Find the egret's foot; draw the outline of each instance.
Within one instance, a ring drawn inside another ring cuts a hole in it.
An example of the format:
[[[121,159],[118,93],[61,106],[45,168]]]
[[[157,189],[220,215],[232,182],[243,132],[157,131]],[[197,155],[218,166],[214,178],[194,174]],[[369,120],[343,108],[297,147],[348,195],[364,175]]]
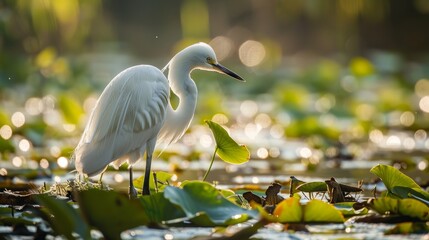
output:
[[[138,192],[137,191],[133,186],[130,186],[129,189],[129,199],[137,199]]]

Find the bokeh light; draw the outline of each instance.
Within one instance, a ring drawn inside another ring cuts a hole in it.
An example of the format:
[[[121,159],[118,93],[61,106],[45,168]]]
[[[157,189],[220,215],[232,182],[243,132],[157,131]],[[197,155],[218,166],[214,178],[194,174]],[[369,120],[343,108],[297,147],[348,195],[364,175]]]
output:
[[[244,129],[244,132],[247,137],[251,139],[255,139],[261,129],[261,127],[257,125],[252,123],[247,123]]]
[[[47,159],[43,158],[44,159],[41,159],[39,164],[41,168],[46,169],[48,169],[50,164],[49,165],[49,161]]]
[[[383,135],[382,131],[378,130],[379,129],[375,129],[371,131],[370,130],[369,137],[369,138],[373,143],[380,144],[382,143],[384,139],[384,135]]]
[[[51,156],[56,157],[56,158],[60,156],[61,152],[61,149],[57,146],[53,146],[51,147],[50,147],[49,151],[51,155]]]
[[[258,111],[258,106],[256,102],[251,100],[246,100],[242,102],[240,106],[240,110],[243,115],[249,118],[253,117]]]
[[[425,96],[421,98],[419,102],[419,106],[422,111],[429,113],[429,96]]]
[[[415,121],[415,117],[413,113],[409,111],[405,111],[407,112],[403,112],[400,117],[400,123],[404,126],[408,127],[413,125]]]
[[[61,182],[62,178],[59,176],[54,176],[54,182],[59,183]]]
[[[26,120],[25,115],[21,112],[16,112],[12,114],[11,121],[14,126],[19,128],[20,127],[24,125]]]
[[[428,167],[428,162],[427,160],[423,160],[418,163],[417,168],[422,171],[426,170]]]
[[[422,129],[418,129],[414,134],[414,138],[418,141],[422,141],[426,140],[427,136],[427,132],[426,131]]]
[[[203,146],[205,148],[209,148],[213,143],[213,141],[210,135],[204,134],[200,137],[199,141],[202,147]]]
[[[401,146],[401,141],[400,137],[395,135],[392,135],[388,137],[386,141],[386,146],[390,148],[400,148]]]
[[[263,147],[262,147],[258,149],[257,152],[257,156],[262,159],[266,159],[269,155],[269,153],[267,149]]]
[[[268,114],[264,113],[259,113],[255,118],[255,123],[262,128],[266,128],[270,126],[272,122],[271,118]]]
[[[251,182],[254,184],[258,184],[260,181],[259,177],[255,176],[251,178]]]
[[[113,176],[115,177],[113,177],[115,182],[120,183],[124,181],[124,176],[121,174],[118,173]]]
[[[30,98],[26,101],[25,106],[26,112],[31,115],[38,115],[42,113],[44,109],[44,105],[42,99],[33,97],[31,98]]]
[[[3,125],[0,129],[0,135],[2,138],[6,140],[10,139],[13,133],[12,128],[8,125]]]
[[[234,46],[232,40],[227,37],[223,36],[217,36],[208,43],[212,46],[212,47],[216,53],[217,60],[220,61],[221,61],[230,56]]]
[[[6,168],[0,168],[0,176],[7,176],[8,172]]]
[[[413,150],[415,148],[416,144],[415,139],[410,137],[408,137],[404,139],[403,142],[403,147],[408,150]]]
[[[239,49],[239,57],[242,63],[247,66],[250,67],[254,67],[260,64],[264,60],[266,53],[266,52],[265,48],[263,44],[257,41],[252,40],[248,40],[241,45]]]
[[[57,110],[53,109],[46,109],[45,113],[44,111],[43,119],[45,123],[51,126],[56,126],[62,123],[63,120],[61,114]]]
[[[429,95],[429,80],[427,79],[420,79],[420,80],[416,82],[415,87],[415,92],[418,97],[422,97],[427,96]]]
[[[270,135],[274,138],[279,139],[283,137],[284,135],[284,129],[282,125],[280,124],[277,124],[273,125],[270,129]]]
[[[12,158],[12,163],[15,167],[19,168],[22,167],[22,166],[24,162],[23,158],[19,156],[16,156]]]
[[[271,147],[269,150],[269,156],[272,158],[276,158],[280,156],[280,149],[277,147]]]
[[[328,112],[335,104],[335,96],[334,96],[331,94],[326,94],[317,99],[315,103],[315,107],[316,111],[323,113]]]
[[[65,157],[60,157],[57,159],[57,163],[59,167],[65,169],[63,168],[67,168],[69,163],[68,164],[68,159]]]
[[[221,113],[219,113],[215,114],[212,118],[212,121],[222,125],[227,124],[229,120],[227,116],[226,115]]]
[[[298,156],[300,156],[302,158],[310,158],[313,154],[312,150],[310,148],[306,147],[302,147],[302,148],[297,149]]]
[[[72,132],[76,130],[76,125],[67,123],[64,123],[63,125],[63,129],[68,132]]]
[[[21,139],[19,142],[18,146],[20,150],[24,152],[28,152],[30,150],[31,144],[29,141],[30,140],[25,139]]]

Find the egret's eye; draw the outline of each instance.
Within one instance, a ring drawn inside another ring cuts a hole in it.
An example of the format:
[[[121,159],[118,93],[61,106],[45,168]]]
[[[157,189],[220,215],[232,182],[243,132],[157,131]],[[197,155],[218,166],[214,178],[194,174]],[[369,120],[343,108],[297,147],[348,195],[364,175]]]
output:
[[[214,62],[212,58],[211,57],[207,57],[207,59],[206,59],[209,64],[213,64]]]

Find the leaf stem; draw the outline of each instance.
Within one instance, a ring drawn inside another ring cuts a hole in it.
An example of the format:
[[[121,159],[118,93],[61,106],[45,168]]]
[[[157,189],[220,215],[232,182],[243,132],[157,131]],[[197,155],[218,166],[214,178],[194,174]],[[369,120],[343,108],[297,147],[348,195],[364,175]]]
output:
[[[217,150],[218,150],[218,146],[216,144],[216,147],[214,153],[213,153],[211,161],[209,167],[206,172],[204,176],[202,181],[205,181],[212,167],[216,154]]]

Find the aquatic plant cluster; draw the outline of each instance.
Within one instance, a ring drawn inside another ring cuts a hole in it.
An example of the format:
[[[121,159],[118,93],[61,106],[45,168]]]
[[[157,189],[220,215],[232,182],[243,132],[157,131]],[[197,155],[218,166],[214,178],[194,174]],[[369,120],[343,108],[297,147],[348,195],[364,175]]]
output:
[[[229,238],[238,239],[247,239],[253,236],[265,238],[273,237],[273,233],[320,234],[360,234],[358,225],[381,223],[390,224],[388,229],[379,229],[375,236],[386,238],[391,234],[407,234],[412,238],[428,232],[429,210],[429,193],[416,184],[412,179],[393,167],[386,165],[378,165],[370,171],[381,179],[388,189],[380,195],[366,200],[350,198],[333,198],[337,189],[343,192],[363,190],[357,187],[338,184],[339,188],[330,188],[335,185],[326,181],[325,189],[317,183],[299,183],[293,177],[288,187],[275,182],[267,189],[262,197],[249,192],[241,193],[226,189],[219,189],[207,182],[191,180],[183,183],[179,186],[169,185],[168,178],[172,176],[165,173],[158,173],[163,181],[151,181],[151,195],[129,200],[126,195],[85,182],[69,182],[65,196],[53,194],[52,189],[22,195],[11,192],[1,193],[1,203],[10,205],[3,207],[0,220],[3,224],[12,226],[6,234],[12,236],[34,235],[38,238],[61,235],[69,239],[81,238],[86,239],[95,238],[116,239],[145,237],[138,232],[152,232],[151,228],[168,230],[170,228],[194,229],[198,227],[214,228],[213,232],[200,235],[189,234],[186,238],[198,236],[213,239]],[[329,192],[327,200],[323,198],[302,199],[301,191],[312,192]],[[317,228],[318,224],[337,224],[328,232]],[[265,226],[272,230],[271,234],[259,230]],[[286,197],[283,193],[289,187],[291,196]]]

